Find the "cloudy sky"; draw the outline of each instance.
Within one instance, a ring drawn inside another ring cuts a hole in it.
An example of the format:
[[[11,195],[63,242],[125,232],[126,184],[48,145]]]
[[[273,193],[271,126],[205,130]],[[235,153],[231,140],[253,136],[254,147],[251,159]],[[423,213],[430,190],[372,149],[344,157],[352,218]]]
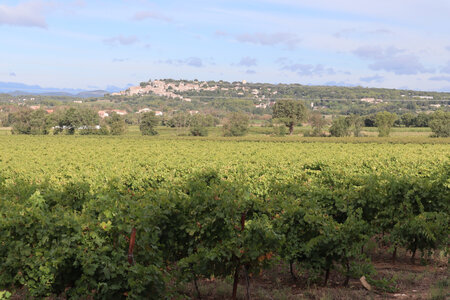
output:
[[[358,0],[244,0],[192,1],[100,0],[73,0],[61,1],[31,0],[27,1],[1,0],[0,5],[0,81],[40,85],[46,87],[94,89],[110,86],[123,87],[130,83],[135,84],[145,80],[159,78],[216,80],[287,83],[339,85],[357,85],[373,87],[406,88],[422,90],[450,91],[450,0]]]

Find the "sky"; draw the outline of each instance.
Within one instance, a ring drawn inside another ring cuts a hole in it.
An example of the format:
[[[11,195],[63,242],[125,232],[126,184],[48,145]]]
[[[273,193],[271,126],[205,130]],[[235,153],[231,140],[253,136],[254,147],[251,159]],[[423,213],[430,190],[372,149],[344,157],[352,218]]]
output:
[[[11,82],[59,88],[92,89],[121,88],[144,81],[163,78],[281,83],[297,83],[311,85],[334,85],[394,88],[450,92],[450,0],[358,0],[257,0],[181,1],[111,0],[30,0],[26,1],[0,0],[0,82]]]

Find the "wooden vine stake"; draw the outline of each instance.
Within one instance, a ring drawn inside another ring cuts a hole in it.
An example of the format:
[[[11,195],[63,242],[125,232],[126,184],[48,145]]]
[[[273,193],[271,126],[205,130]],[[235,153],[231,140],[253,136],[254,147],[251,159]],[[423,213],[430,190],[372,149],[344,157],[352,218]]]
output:
[[[128,256],[128,261],[130,265],[134,265],[135,263],[133,253],[136,237],[136,228],[133,228],[131,233],[129,245]]]

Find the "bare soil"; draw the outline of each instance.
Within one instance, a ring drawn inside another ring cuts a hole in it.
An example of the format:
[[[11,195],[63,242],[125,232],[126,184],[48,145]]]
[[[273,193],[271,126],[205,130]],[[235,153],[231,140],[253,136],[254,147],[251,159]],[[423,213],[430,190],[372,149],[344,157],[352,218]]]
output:
[[[299,277],[296,281],[291,277],[288,264],[280,263],[271,268],[251,277],[250,282],[251,299],[263,300],[268,299],[371,299],[450,299],[449,275],[447,258],[437,253],[430,257],[420,258],[419,254],[414,263],[411,261],[410,254],[401,249],[398,250],[395,265],[392,260],[392,253],[384,249],[377,249],[370,254],[374,266],[377,272],[376,279],[393,279],[392,291],[388,292],[375,286],[369,291],[365,289],[359,279],[352,278],[347,287],[342,286],[346,278],[335,270],[331,272],[327,286],[324,287],[322,277],[314,283],[308,283],[307,277],[301,276],[301,270],[296,270]],[[222,280],[214,279],[205,279],[198,282],[202,299],[231,299],[232,285],[231,279]],[[183,296],[175,299],[198,299],[195,289],[193,284],[187,284],[178,290]],[[241,277],[238,292],[238,299],[246,299],[246,290],[245,279]]]

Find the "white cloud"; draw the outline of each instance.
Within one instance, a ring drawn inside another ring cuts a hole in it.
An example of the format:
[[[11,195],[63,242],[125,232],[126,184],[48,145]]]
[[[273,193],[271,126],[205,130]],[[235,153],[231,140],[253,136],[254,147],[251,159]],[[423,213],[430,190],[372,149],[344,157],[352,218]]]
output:
[[[243,42],[267,46],[271,46],[279,44],[286,45],[290,49],[295,48],[301,41],[299,37],[295,34],[285,32],[267,33],[258,32],[254,33],[245,33],[236,35],[236,41]]]
[[[171,65],[175,65],[179,66],[184,65],[191,66],[199,68],[204,66],[203,60],[201,58],[197,57],[188,57],[190,58],[182,59],[178,59],[174,60],[170,59],[164,60],[160,60],[159,63],[162,63]]]
[[[154,11],[140,11],[136,13],[135,13],[132,19],[138,21],[149,19],[161,20],[167,22],[173,22],[172,18],[169,17],[161,13]]]
[[[45,16],[45,10],[51,6],[53,6],[51,2],[43,1],[31,0],[33,1],[29,1],[17,4],[16,6],[0,5],[0,25],[21,26],[28,27],[32,27],[47,28],[47,24]]]
[[[384,70],[389,72],[393,72],[398,75],[413,75],[421,73],[433,73],[432,69],[427,68],[419,61],[419,57],[412,53],[408,53],[404,50],[393,47],[384,48],[376,46],[362,46],[353,51],[354,54],[364,59],[366,59],[373,62],[369,66],[370,69],[375,70]]]
[[[276,62],[280,64],[281,70],[285,70],[297,73],[300,76],[318,76],[320,77],[326,75],[335,75],[336,71],[330,67],[326,67],[321,64],[307,64],[293,63],[289,60],[285,58],[279,58]]]
[[[248,57],[244,57],[239,61],[238,65],[243,66],[251,67],[252,66],[256,66],[257,64],[257,60],[254,58],[247,56]]]
[[[134,44],[140,40],[135,36],[134,35],[130,36],[126,36],[120,35],[118,36],[117,36],[106,39],[103,40],[104,43],[111,46],[122,45],[130,45]]]

